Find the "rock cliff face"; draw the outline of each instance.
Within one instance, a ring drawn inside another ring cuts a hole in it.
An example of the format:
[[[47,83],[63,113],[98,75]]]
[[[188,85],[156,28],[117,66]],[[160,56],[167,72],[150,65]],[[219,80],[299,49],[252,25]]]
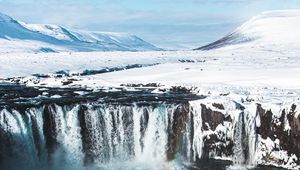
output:
[[[126,100],[119,96],[117,100],[111,100],[117,96],[112,94],[110,100],[92,100],[91,98],[70,103],[62,99],[43,99],[39,102],[28,105],[19,100],[13,100],[17,93],[9,99],[2,101],[0,109],[0,165],[5,169],[54,169],[58,168],[67,169],[102,168],[103,169],[136,167],[142,165],[149,169],[157,167],[169,167],[178,166],[182,168],[193,165],[201,167],[201,161],[214,159],[230,161],[234,165],[271,165],[294,169],[299,168],[300,148],[300,121],[297,102],[285,105],[276,110],[271,107],[251,101],[238,102],[224,99],[216,101],[205,98],[190,98],[179,102],[175,99],[155,97],[148,98],[144,96],[143,102],[137,98]],[[183,163],[191,162],[188,166]]]
[[[275,114],[273,112],[270,108],[270,110],[263,109],[261,105],[257,105],[257,113],[261,120],[261,126],[256,128],[257,129],[257,133],[261,135],[261,138],[267,142],[273,142],[274,146],[271,148],[267,148],[266,153],[262,155],[262,162],[271,164],[284,165],[291,165],[295,164],[300,165],[299,158],[299,151],[300,147],[299,136],[299,127],[300,123],[299,114],[295,111],[297,106],[298,105],[292,104],[290,108],[282,109],[279,113]],[[285,155],[286,156],[280,156],[278,153]],[[263,148],[267,146],[262,146]]]
[[[231,106],[237,107],[235,111],[228,108],[223,109],[222,104],[218,104],[212,103],[211,108],[205,104],[201,104],[202,126],[202,134],[206,134],[202,137],[203,141],[202,157],[227,158],[235,164],[254,165],[273,165],[292,169],[299,167],[299,129],[298,129],[300,122],[299,115],[296,111],[297,104],[291,104],[286,106],[280,106],[284,109],[277,110],[273,110],[269,108],[264,108],[260,103],[248,103],[243,106],[237,103]]]

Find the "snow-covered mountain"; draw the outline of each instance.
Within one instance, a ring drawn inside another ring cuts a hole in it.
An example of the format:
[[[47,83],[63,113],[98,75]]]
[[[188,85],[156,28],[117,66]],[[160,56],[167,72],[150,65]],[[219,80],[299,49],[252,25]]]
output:
[[[201,47],[196,50],[208,50],[222,47],[230,45],[237,45],[240,47],[249,47],[253,48],[257,47],[270,48],[278,47],[287,49],[288,48],[300,47],[300,41],[299,39],[300,35],[300,9],[296,10],[286,10],[270,11],[264,12],[254,17],[231,33],[220,39],[212,43],[202,47]]]
[[[76,31],[70,30],[60,26],[54,25],[29,24],[17,21],[6,15],[0,13],[0,52],[49,52],[72,51],[139,51],[160,50],[160,49],[134,35],[123,33],[90,32],[86,31]]]

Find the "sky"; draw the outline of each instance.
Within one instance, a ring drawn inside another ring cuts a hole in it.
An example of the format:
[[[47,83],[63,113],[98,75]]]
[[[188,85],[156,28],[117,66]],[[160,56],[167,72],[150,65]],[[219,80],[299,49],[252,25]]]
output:
[[[300,0],[0,0],[0,12],[8,15],[17,20],[29,23],[52,24],[60,25],[68,28],[89,30],[92,31],[115,32],[125,32],[136,35],[149,42],[159,47],[167,49],[190,49],[199,47],[216,40],[232,31],[244,22],[263,11],[300,8]]]

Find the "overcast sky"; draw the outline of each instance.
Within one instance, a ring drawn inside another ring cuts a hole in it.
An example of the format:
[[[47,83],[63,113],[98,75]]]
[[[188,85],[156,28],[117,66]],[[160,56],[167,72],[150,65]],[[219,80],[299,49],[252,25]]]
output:
[[[267,10],[289,9],[300,8],[300,0],[0,0],[0,12],[4,13],[18,20],[30,23],[56,24],[71,28],[82,29],[94,31],[125,32],[135,34],[148,41],[160,47],[167,48],[195,48],[215,40],[231,31],[254,15]]]

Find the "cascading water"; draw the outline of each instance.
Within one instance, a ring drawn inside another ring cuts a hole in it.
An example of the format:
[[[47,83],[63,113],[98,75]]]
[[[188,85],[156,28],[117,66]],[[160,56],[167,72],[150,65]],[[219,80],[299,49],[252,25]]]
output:
[[[118,168],[118,163],[121,166],[129,162],[133,164],[154,168],[168,166],[167,162],[175,159],[181,141],[184,137],[183,133],[188,117],[189,110],[188,105],[184,104],[175,105],[162,103],[156,106],[138,106],[134,105],[130,106],[116,105],[94,103],[92,104],[65,106],[60,106],[56,104],[52,104],[37,108],[26,109],[23,113],[15,110],[2,110],[0,115],[1,139],[1,143],[5,141],[5,146],[1,145],[1,158],[8,155],[14,156],[12,160],[20,160],[16,162],[25,163],[20,167],[28,167],[28,169],[38,169],[44,166],[55,168],[59,167],[63,169],[82,169],[82,167],[92,167],[104,169]],[[5,164],[7,168],[14,167],[13,161],[12,164]],[[7,148],[8,145],[15,148]]]
[[[255,109],[252,104],[252,106],[248,106],[247,110],[244,108],[240,109],[243,110],[235,117],[234,126],[234,133],[233,140],[234,144],[233,149],[233,156],[232,158],[233,166],[231,166],[227,169],[249,169],[255,167],[257,163],[256,162],[256,150],[257,140],[256,127],[259,122],[259,118],[255,110]]]
[[[6,170],[22,169],[26,170],[45,169],[51,170],[58,169],[68,170],[95,169],[123,169],[195,169],[199,168],[210,169],[251,169],[264,155],[265,150],[258,150],[258,147],[264,147],[260,134],[269,134],[274,132],[268,131],[264,132],[260,127],[266,127],[271,112],[265,112],[254,103],[242,106],[236,102],[212,103],[201,97],[191,97],[184,94],[182,98],[167,95],[155,96],[151,94],[137,93],[135,94],[128,92],[131,96],[125,97],[119,93],[102,94],[102,92],[78,98],[55,99],[49,98],[35,101],[36,97],[27,100],[10,98],[0,101],[0,168]],[[223,159],[220,163],[211,159]]]
[[[234,138],[233,155],[233,159],[232,157],[233,165],[228,168],[229,169],[233,169],[240,170],[247,169],[245,166],[248,159],[248,147],[247,143],[248,139],[246,135],[245,125],[244,116],[244,112],[241,112],[237,117],[237,121],[235,121],[234,135],[233,140]]]

